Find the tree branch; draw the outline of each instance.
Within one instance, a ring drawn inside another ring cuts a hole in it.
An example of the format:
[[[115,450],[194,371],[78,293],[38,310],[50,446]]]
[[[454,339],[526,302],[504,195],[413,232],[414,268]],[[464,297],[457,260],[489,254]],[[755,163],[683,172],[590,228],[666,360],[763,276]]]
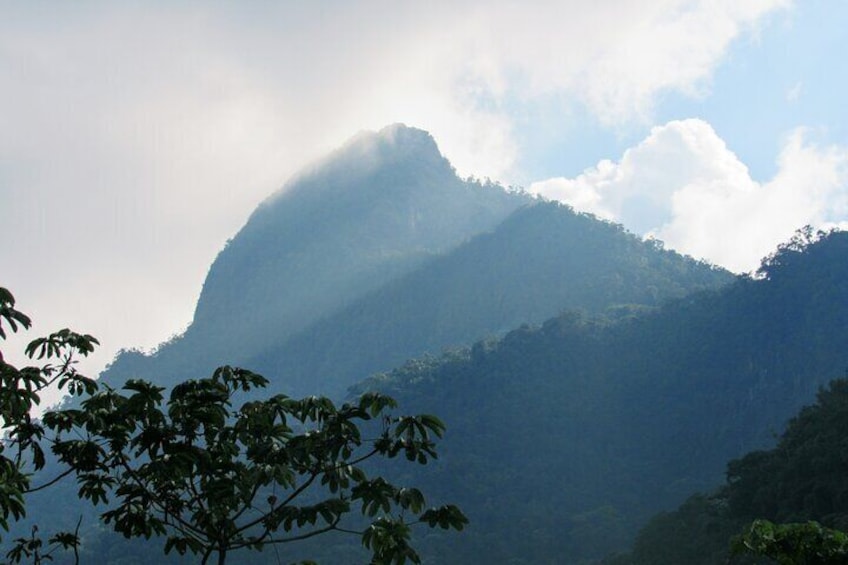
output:
[[[26,494],[33,493],[48,487],[56,483],[60,480],[72,473],[74,470],[73,468],[69,468],[57,476],[53,479],[48,482],[41,485],[37,487],[32,488],[22,491]]]

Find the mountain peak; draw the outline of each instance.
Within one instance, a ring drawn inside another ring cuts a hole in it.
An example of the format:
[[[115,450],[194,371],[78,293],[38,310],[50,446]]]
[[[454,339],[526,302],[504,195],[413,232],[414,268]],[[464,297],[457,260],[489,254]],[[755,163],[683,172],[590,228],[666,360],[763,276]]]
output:
[[[364,130],[354,136],[338,149],[323,159],[310,166],[294,179],[291,184],[299,183],[307,178],[322,177],[326,179],[342,176],[346,179],[369,175],[380,169],[400,165],[412,171],[424,168],[454,177],[455,172],[449,162],[441,153],[431,134],[426,131],[399,123],[386,126],[378,131]]]
[[[201,348],[213,344],[221,363],[256,351],[329,314],[362,295],[411,270],[435,254],[451,249],[474,235],[490,230],[528,198],[460,180],[428,132],[396,123],[375,132],[361,132],[329,156],[305,170],[262,203],[210,267],[186,340]],[[236,347],[232,336],[241,336]]]
[[[396,123],[387,126],[376,132],[372,131],[361,131],[356,135],[331,157],[340,158],[348,167],[351,160],[373,166],[378,166],[413,159],[417,162],[443,166],[447,171],[452,171],[450,164],[442,155],[433,137],[427,131],[405,125],[401,123]]]
[[[386,126],[377,131],[369,130],[361,130],[346,142],[342,147],[340,151],[357,147],[379,147],[389,150],[409,150],[414,149],[439,152],[435,142],[430,132],[401,123],[395,123]]]
[[[435,141],[429,132],[400,123],[397,123],[386,126],[371,136],[383,147],[387,150],[404,153],[409,152],[413,152],[417,154],[426,153],[434,153],[441,157],[439,150]]]

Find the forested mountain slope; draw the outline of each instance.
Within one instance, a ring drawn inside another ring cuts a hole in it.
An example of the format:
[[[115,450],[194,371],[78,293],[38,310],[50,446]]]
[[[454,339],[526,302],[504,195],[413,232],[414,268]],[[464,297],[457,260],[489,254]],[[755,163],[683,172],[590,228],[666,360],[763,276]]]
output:
[[[759,280],[743,278],[723,290],[705,292],[672,302],[657,311],[612,323],[565,313],[540,327],[515,330],[499,341],[482,342],[440,360],[426,358],[372,379],[360,388],[379,388],[395,395],[406,408],[440,414],[450,427],[440,466],[416,479],[428,489],[460,504],[474,524],[465,536],[432,546],[432,553],[447,562],[578,562],[626,545],[647,518],[658,510],[671,508],[696,491],[707,491],[720,483],[727,460],[769,445],[790,416],[813,399],[816,390],[848,365],[848,233],[834,233],[811,245],[797,239],[766,261]]]
[[[668,251],[624,231],[620,226],[600,221],[554,203],[539,203],[518,210],[490,233],[482,234],[451,252],[431,260],[409,274],[387,284],[339,312],[307,328],[281,345],[248,362],[256,371],[275,376],[285,392],[295,394],[341,394],[348,385],[372,373],[401,364],[406,359],[429,352],[438,352],[446,346],[468,344],[487,335],[500,335],[524,323],[538,323],[562,311],[577,309],[594,315],[617,309],[659,306],[664,300],[703,288],[714,288],[733,280],[727,272]]]
[[[277,193],[263,202],[211,265],[196,308],[194,319],[185,334],[160,347],[154,359],[132,352],[122,355],[105,374],[106,379],[120,382],[128,376],[144,376],[165,382],[204,375],[222,363],[239,364],[284,341],[287,337],[418,266],[428,258],[448,251],[479,232],[490,230],[515,209],[530,201],[529,197],[494,186],[460,180],[427,132],[395,124],[375,133],[361,133],[336,152],[299,174]]]
[[[674,511],[657,515],[641,531],[635,542],[632,553],[608,561],[617,565],[676,565],[680,563],[695,565],[724,565],[730,555],[731,538],[740,534],[754,519],[764,519],[779,523],[798,523],[815,520],[827,527],[848,531],[848,443],[844,437],[848,426],[848,379],[836,379],[819,392],[815,404],[804,408],[790,421],[777,446],[769,450],[751,452],[727,465],[727,483],[711,495],[697,494]],[[751,560],[736,555],[734,563],[747,563]]]
[[[470,517],[470,527],[458,537],[429,533],[418,543],[428,563],[578,563],[598,559],[616,549],[626,549],[636,532],[656,511],[673,508],[695,492],[707,492],[721,483],[726,462],[749,451],[774,445],[774,435],[802,405],[811,402],[817,389],[848,365],[848,233],[831,233],[813,244],[800,239],[785,246],[765,263],[759,279],[741,278],[727,287],[691,295],[652,310],[623,309],[595,318],[567,312],[535,328],[526,326],[508,333],[503,339],[482,341],[470,348],[410,362],[388,374],[376,375],[352,391],[377,388],[396,396],[405,412],[437,413],[448,425],[448,434],[439,446],[440,459],[420,470],[381,468],[373,470],[402,484],[419,485],[432,503],[455,502]],[[344,563],[359,544],[354,540],[324,539],[298,549],[324,563]],[[88,549],[128,564],[145,560],[116,537],[90,535]],[[46,504],[55,507],[61,502],[54,494]],[[134,546],[150,552],[150,546],[140,542]],[[33,515],[47,515],[33,506]]]
[[[578,309],[593,313],[621,305],[652,306],[695,290],[720,286],[732,280],[731,273],[663,249],[655,242],[645,242],[617,226],[552,203],[542,203],[495,185],[461,181],[426,132],[398,125],[374,134],[363,134],[289,183],[282,191],[261,205],[211,266],[192,323],[185,334],[160,347],[154,356],[124,351],[104,374],[104,380],[118,385],[128,378],[146,378],[165,385],[204,375],[223,363],[249,367],[270,377],[276,389],[291,395],[343,394],[346,387],[376,371],[388,369],[411,357],[503,333],[525,322],[539,322],[564,310]]]
[[[655,242],[645,242],[617,226],[552,203],[537,202],[499,187],[459,180],[427,133],[396,125],[377,134],[364,134],[290,183],[288,187],[262,205],[211,266],[193,323],[185,334],[162,346],[156,354],[122,353],[102,378],[119,388],[127,378],[144,378],[167,386],[191,377],[208,376],[214,366],[225,363],[246,366],[271,378],[271,391],[299,396],[321,393],[342,394],[346,387],[375,371],[390,368],[413,356],[505,332],[525,322],[539,322],[562,311],[576,309],[591,315],[627,316],[699,289],[720,287],[733,281],[731,273],[663,249]],[[130,550],[112,536],[100,537],[92,514],[85,518],[89,550],[126,562],[146,561],[137,550]],[[73,485],[67,484],[33,501],[33,516],[51,515],[45,508],[58,504],[71,509],[77,504]],[[348,550],[335,548],[331,555],[344,554]]]

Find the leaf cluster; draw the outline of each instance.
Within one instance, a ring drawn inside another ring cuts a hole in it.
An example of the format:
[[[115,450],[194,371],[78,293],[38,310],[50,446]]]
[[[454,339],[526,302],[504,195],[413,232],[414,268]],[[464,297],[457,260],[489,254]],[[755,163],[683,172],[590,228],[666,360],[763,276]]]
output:
[[[10,517],[17,520],[25,515],[24,494],[42,488],[31,486],[31,473],[45,467],[45,455],[41,445],[46,429],[32,416],[32,410],[40,404],[42,390],[54,385],[75,395],[90,394],[98,387],[93,380],[78,373],[75,366],[77,355],[87,356],[99,342],[92,336],[65,329],[32,341],[25,349],[25,355],[31,359],[46,360],[44,364],[19,368],[5,361],[0,351],[0,473],[0,526],[8,531]],[[8,331],[15,332],[31,328],[31,319],[16,308],[14,296],[7,289],[0,287],[0,339],[6,339]]]
[[[120,391],[107,387],[82,402],[81,407],[46,414],[44,424],[59,435],[52,448],[58,459],[76,473],[80,497],[110,507],[102,514],[103,520],[126,537],[166,536],[164,550],[200,554],[205,562],[215,553],[221,562],[229,552],[297,541],[335,530],[359,535],[378,563],[420,562],[417,553],[409,546],[411,524],[419,523],[461,530],[468,520],[454,505],[425,510],[425,499],[418,489],[398,487],[379,477],[369,478],[362,464],[373,457],[394,458],[402,454],[409,461],[424,464],[437,456],[434,440],[442,436],[445,425],[433,415],[393,416],[388,411],[397,406],[392,398],[374,392],[339,407],[325,397],[309,397],[298,400],[281,394],[234,407],[235,396],[268,385],[266,378],[244,369],[222,366],[209,378],[186,381],[173,388],[166,403],[163,388],[142,380],[130,380]],[[373,522],[364,529],[351,529],[342,519],[356,506]],[[375,432],[373,438],[363,435],[365,425]]]
[[[841,565],[848,562],[848,533],[827,528],[814,521],[803,523],[775,524],[767,520],[755,520],[747,529],[743,535],[734,540],[732,550],[736,555],[749,554],[763,556],[773,559],[780,565]]]
[[[95,381],[77,372],[75,365],[77,356],[88,356],[100,342],[89,334],[79,334],[66,328],[46,336],[30,341],[24,352],[29,359],[43,360],[44,364],[19,368],[6,362],[0,351],[0,461],[0,526],[8,532],[10,526],[9,519],[18,520],[26,515],[25,495],[49,487],[68,473],[61,474],[37,486],[32,485],[32,475],[45,467],[46,460],[42,444],[45,439],[45,428],[31,413],[40,404],[42,391],[52,386],[76,396],[91,394],[98,389]],[[24,557],[36,563],[51,559],[55,550],[72,548],[75,553],[79,544],[77,533],[59,532],[48,538],[46,544],[38,534],[35,526],[29,538],[17,538],[7,556],[11,562],[20,562]],[[30,318],[15,307],[15,298],[7,289],[0,287],[0,339],[6,340],[9,331],[29,330],[32,323]]]

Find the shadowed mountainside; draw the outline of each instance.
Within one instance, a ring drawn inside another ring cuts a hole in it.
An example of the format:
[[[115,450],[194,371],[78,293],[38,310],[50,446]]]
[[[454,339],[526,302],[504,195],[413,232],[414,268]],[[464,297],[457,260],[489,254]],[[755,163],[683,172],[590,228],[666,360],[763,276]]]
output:
[[[815,519],[826,527],[846,531],[848,527],[848,444],[845,440],[845,431],[848,427],[848,379],[833,380],[819,391],[815,404],[805,407],[790,421],[777,446],[770,450],[752,452],[727,464],[727,482],[714,493],[694,495],[676,510],[657,514],[638,534],[630,554],[614,556],[603,562],[613,565],[676,565],[680,563],[695,565],[721,565],[731,562],[740,565],[758,562],[752,558],[736,556],[729,562],[731,540],[745,531],[754,520],[768,520],[778,523],[804,523]],[[818,563],[844,563],[844,556],[812,561]],[[787,550],[799,548],[802,543],[784,544]]]
[[[433,259],[412,272],[389,283],[346,308],[308,328],[247,363],[261,373],[278,376],[285,392],[297,396],[316,393],[340,395],[347,386],[370,374],[399,365],[408,358],[442,350],[446,346],[465,345],[488,335],[500,335],[524,323],[538,323],[564,310],[580,310],[590,314],[620,315],[629,311],[659,306],[663,301],[698,289],[715,288],[733,279],[727,272],[662,249],[654,243],[643,241],[614,224],[604,222],[553,203],[540,203],[517,210],[492,232],[480,235],[449,253]]]
[[[721,482],[727,460],[769,445],[789,417],[814,398],[816,390],[848,365],[848,233],[836,232],[811,245],[792,242],[766,261],[759,280],[744,278],[720,290],[700,293],[669,303],[658,310],[612,322],[569,313],[545,322],[541,327],[516,329],[500,340],[483,342],[440,358],[423,358],[370,380],[356,389],[376,388],[395,396],[405,408],[439,414],[449,426],[439,465],[413,479],[435,497],[453,500],[462,506],[473,524],[466,535],[429,546],[437,562],[577,563],[625,547],[649,515],[673,507],[696,491],[706,492]]]

